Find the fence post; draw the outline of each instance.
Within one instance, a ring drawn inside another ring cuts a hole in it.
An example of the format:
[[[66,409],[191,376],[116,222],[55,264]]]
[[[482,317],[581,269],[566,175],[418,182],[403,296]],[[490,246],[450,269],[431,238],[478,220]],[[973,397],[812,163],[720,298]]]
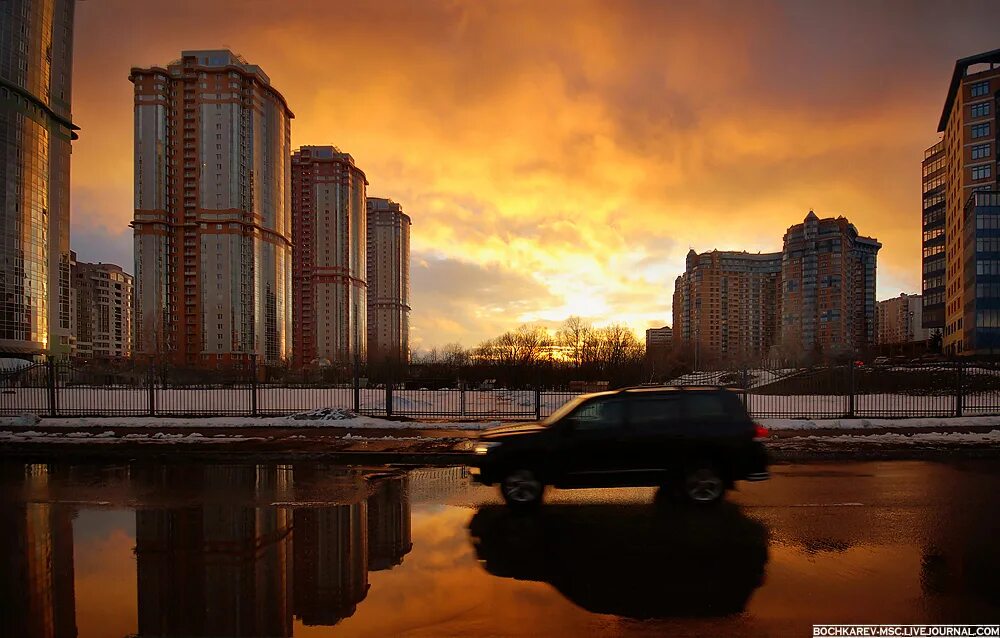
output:
[[[855,415],[855,395],[856,393],[855,362],[852,356],[852,359],[849,365],[849,385],[848,389],[849,393],[848,410],[847,418],[853,418]]]
[[[743,397],[743,404],[748,413],[750,412],[749,399],[749,374],[748,370],[745,366],[741,371],[741,385]]]
[[[50,357],[46,360],[48,375],[48,405],[50,417],[56,417],[58,412],[57,395],[57,382],[56,363],[54,359]]]
[[[541,420],[541,390],[536,386],[534,390],[534,402],[535,420]]]
[[[466,414],[466,405],[465,382],[463,381],[459,383],[460,399],[460,416],[465,418]]]
[[[391,418],[393,411],[393,393],[392,391],[393,385],[391,381],[386,383],[385,407],[386,411],[386,416]]]
[[[354,359],[353,382],[353,411],[356,413],[360,413],[360,362],[357,354],[356,353]],[[391,382],[388,380],[387,384]]]
[[[155,400],[156,392],[156,376],[154,367],[150,366],[147,375],[148,399],[148,408],[149,416],[151,417],[155,416],[156,410],[156,404]]]
[[[955,399],[955,416],[960,418],[963,414],[963,362],[959,359],[956,363],[956,376]]]
[[[258,416],[258,399],[257,360],[257,353],[251,353],[250,371],[251,415],[254,417]]]

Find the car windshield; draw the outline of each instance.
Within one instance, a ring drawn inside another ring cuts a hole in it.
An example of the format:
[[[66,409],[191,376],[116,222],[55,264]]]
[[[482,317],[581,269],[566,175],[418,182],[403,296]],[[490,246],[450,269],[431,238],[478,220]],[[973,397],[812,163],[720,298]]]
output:
[[[543,420],[542,425],[549,426],[555,423],[561,419],[590,397],[590,395],[581,395],[567,402]]]

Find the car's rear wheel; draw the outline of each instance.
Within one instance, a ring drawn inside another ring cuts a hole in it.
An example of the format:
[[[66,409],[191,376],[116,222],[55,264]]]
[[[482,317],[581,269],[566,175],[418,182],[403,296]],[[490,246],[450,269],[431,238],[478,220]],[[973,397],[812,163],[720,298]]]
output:
[[[518,507],[527,507],[541,503],[544,491],[544,484],[533,470],[525,469],[517,469],[507,473],[501,482],[500,487],[501,494],[508,505]]]
[[[695,465],[685,473],[682,486],[683,494],[687,501],[697,505],[707,505],[719,502],[723,498],[726,488],[726,481],[716,467],[711,464],[705,463]]]

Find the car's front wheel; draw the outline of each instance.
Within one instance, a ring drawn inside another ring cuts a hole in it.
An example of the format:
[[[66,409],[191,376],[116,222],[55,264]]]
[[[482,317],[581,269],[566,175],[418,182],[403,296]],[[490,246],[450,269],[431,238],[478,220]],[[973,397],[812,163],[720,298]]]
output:
[[[699,505],[706,505],[719,502],[723,498],[726,488],[726,480],[712,464],[699,464],[686,471],[682,486],[683,494],[689,502]]]
[[[507,473],[500,485],[500,491],[506,503],[511,506],[522,507],[532,506],[541,503],[545,485],[534,471],[527,469],[517,469]]]

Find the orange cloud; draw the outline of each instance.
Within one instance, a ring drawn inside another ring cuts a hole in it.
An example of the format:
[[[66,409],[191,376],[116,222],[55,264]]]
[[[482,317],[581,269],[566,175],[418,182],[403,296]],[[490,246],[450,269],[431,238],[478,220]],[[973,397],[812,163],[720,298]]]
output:
[[[294,110],[293,144],[336,144],[353,155],[370,180],[369,193],[399,200],[413,219],[413,269],[421,258],[433,267],[457,262],[500,275],[505,284],[483,297],[457,295],[442,308],[445,293],[412,287],[414,344],[430,346],[460,339],[468,345],[525,321],[553,321],[575,313],[640,328],[669,322],[672,287],[688,249],[778,250],[784,230],[814,208],[820,215],[847,215],[861,231],[884,241],[879,263],[880,295],[919,290],[919,163],[923,149],[935,141],[935,123],[954,58],[995,47],[996,4],[955,8],[921,5],[847,7],[805,3],[502,2],[486,3],[179,1],[167,12],[158,2],[109,0],[78,5],[74,116],[83,129],[73,157],[75,228],[124,228],[131,216],[131,86],[126,79],[129,66],[167,63],[183,49],[228,45],[265,69]]]

